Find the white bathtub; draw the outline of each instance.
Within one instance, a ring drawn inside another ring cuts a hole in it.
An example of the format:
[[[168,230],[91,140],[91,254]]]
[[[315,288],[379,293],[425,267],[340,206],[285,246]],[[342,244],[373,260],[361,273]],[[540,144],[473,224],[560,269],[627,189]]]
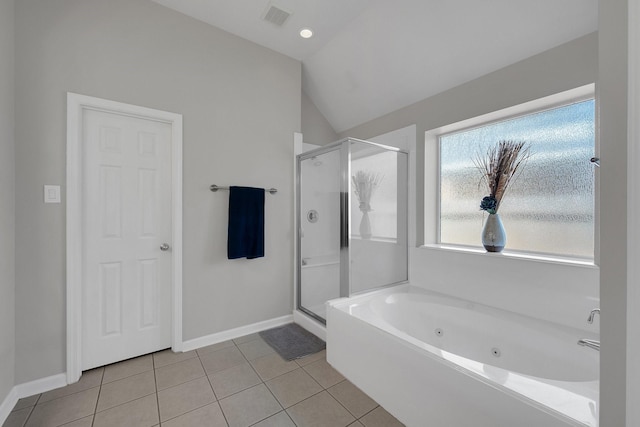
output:
[[[474,426],[499,427],[528,426],[598,426],[599,352],[576,344],[579,338],[598,339],[598,335],[433,293],[406,284],[353,298],[334,300],[327,303],[327,357],[330,364],[409,427],[457,427]]]

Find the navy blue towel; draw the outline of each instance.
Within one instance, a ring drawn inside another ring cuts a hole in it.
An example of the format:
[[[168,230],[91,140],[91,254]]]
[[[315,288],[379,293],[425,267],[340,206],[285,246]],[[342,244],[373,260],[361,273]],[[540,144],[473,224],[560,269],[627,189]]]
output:
[[[264,209],[265,193],[264,189],[248,187],[231,186],[229,200],[228,243],[227,247],[228,259],[245,258],[252,259],[264,256]]]

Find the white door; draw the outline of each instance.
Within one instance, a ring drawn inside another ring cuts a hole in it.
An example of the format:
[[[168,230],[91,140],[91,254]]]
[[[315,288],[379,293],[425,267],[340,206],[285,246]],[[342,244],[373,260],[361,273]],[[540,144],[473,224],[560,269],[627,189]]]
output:
[[[171,346],[171,295],[172,259],[170,239],[172,235],[171,168],[171,124],[109,112],[87,109],[82,116],[82,145],[83,159],[82,206],[83,212],[82,235],[82,370],[89,369],[166,348]]]

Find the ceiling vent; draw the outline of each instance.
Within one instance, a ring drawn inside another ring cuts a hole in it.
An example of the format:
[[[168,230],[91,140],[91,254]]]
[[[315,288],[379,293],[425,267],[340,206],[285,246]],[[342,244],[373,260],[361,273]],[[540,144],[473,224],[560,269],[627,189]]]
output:
[[[267,10],[263,17],[264,20],[272,23],[278,26],[282,26],[289,17],[292,14],[288,12],[273,5],[270,5]]]

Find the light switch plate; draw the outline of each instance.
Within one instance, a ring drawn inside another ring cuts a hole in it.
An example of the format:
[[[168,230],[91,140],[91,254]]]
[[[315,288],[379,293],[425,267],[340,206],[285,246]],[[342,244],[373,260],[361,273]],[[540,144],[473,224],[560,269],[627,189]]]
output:
[[[44,185],[44,203],[61,203],[60,189],[60,185]]]

